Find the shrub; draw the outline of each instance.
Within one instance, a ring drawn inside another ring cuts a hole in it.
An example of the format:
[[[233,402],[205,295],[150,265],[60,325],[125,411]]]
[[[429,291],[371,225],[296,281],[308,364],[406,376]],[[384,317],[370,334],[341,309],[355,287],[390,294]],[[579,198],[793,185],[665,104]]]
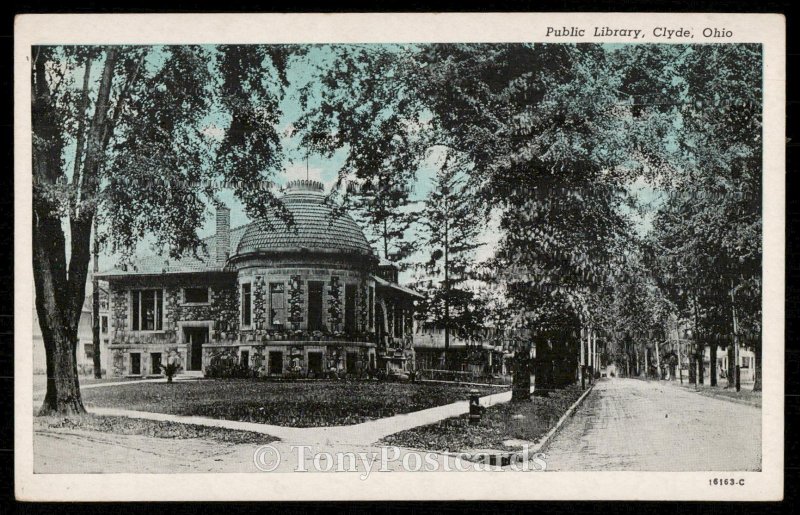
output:
[[[162,370],[166,376],[168,383],[172,383],[174,375],[181,369],[180,365],[176,363],[169,363],[166,365],[160,365]]]

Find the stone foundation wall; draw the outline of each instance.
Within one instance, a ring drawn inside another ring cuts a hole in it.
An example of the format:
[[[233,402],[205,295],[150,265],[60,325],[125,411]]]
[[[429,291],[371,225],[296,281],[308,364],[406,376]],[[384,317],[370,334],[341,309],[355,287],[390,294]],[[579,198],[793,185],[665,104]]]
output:
[[[356,374],[366,371],[370,364],[376,362],[375,348],[370,344],[358,342],[339,342],[324,344],[320,342],[272,342],[258,345],[208,344],[203,346],[203,370],[207,372],[211,367],[220,366],[220,362],[225,360],[240,365],[244,363],[243,352],[247,353],[247,367],[255,377],[294,377],[299,378],[316,377],[310,370],[309,353],[320,353],[322,369],[319,377],[332,370],[348,374]],[[350,362],[353,369],[348,369],[348,356],[351,352],[354,356]],[[272,360],[281,359],[277,366]]]
[[[181,371],[185,370],[186,356],[186,346],[173,344],[120,344],[109,346],[107,361],[107,369],[110,377],[118,377],[139,376],[143,377],[164,375],[162,370],[153,370],[152,354],[160,354],[162,365],[166,365],[170,356],[176,355],[180,361],[182,367]],[[140,366],[139,373],[135,374],[132,368],[133,354],[140,354]]]

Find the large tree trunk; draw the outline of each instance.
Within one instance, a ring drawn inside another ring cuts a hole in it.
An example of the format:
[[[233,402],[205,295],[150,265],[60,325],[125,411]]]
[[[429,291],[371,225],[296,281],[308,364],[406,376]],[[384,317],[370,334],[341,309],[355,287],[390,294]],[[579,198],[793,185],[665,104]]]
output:
[[[530,401],[531,396],[530,393],[531,384],[530,371],[530,366],[521,359],[514,358],[513,363],[512,399],[512,402],[521,402]]]
[[[529,362],[528,374],[530,374],[531,367],[533,367],[534,383],[534,395],[544,397],[549,396],[549,394],[554,388],[554,369],[555,365],[554,360],[554,354],[552,346],[552,340],[543,339],[536,342],[536,356],[533,362]]]
[[[34,221],[34,273],[36,293],[36,308],[45,348],[47,377],[47,388],[45,398],[39,412],[40,415],[55,414],[75,414],[85,412],[80,393],[75,355],[78,341],[76,322],[72,322],[59,305],[68,302],[63,279],[63,268],[59,270],[63,262],[49,258],[47,250],[43,242],[50,242],[50,246],[58,247],[60,241],[63,249],[63,235],[53,234],[61,231],[60,226],[54,224],[52,220],[39,220],[39,228]],[[52,234],[49,239],[46,234]]]
[[[92,306],[92,322],[93,344],[93,362],[94,376],[97,380],[102,378],[100,331],[100,317],[99,313],[100,305],[99,282],[97,276],[99,269],[98,257],[99,259],[98,237],[96,228],[95,227],[94,236],[93,267],[92,284],[93,289]]]
[[[727,384],[726,388],[735,388],[735,351],[732,343],[728,343],[726,349],[726,353],[728,358],[727,375]]]
[[[699,385],[703,385],[705,372],[704,367],[704,345],[698,337],[697,359],[697,381]]]
[[[87,133],[87,146],[79,180],[73,180],[75,198],[81,200],[70,204],[70,243],[69,266],[66,261],[66,240],[62,226],[59,199],[52,200],[65,176],[61,167],[61,156],[64,146],[60,123],[46,76],[47,57],[41,49],[35,53],[32,65],[32,125],[34,135],[33,162],[34,179],[33,196],[33,267],[36,296],[36,307],[45,348],[47,376],[47,391],[39,414],[73,414],[85,412],[80,393],[77,370],[76,353],[78,342],[78,326],[85,297],[86,281],[90,256],[90,242],[98,182],[98,172],[109,132],[108,121],[109,102],[115,62],[116,49],[108,49],[96,101],[95,112]]]
[[[717,386],[717,344],[713,340],[710,344],[710,360],[709,364],[710,386],[715,387]]]
[[[753,392],[762,392],[762,358],[761,347],[759,344],[755,352],[755,362],[754,379]]]
[[[531,397],[530,393],[531,385],[531,369],[530,348],[529,344],[522,344],[515,352],[512,362],[512,402],[523,402],[530,401]],[[539,376],[537,371],[536,380],[538,381]]]

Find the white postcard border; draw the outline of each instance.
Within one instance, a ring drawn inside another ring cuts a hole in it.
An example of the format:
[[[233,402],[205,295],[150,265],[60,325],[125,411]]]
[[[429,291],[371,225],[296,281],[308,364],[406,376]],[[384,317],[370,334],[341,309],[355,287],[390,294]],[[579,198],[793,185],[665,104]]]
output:
[[[775,14],[483,13],[411,14],[141,14],[21,15],[15,22],[15,478],[17,498],[25,500],[132,500],[401,500],[454,499],[473,500],[551,499],[752,500],[777,500],[783,497],[784,405],[785,114],[785,17]],[[32,333],[33,286],[31,234],[31,172],[30,47],[36,44],[179,44],[190,43],[465,42],[544,42],[723,43],[750,42],[764,44],[764,64],[763,335],[763,377],[762,440],[762,471],[732,473],[746,482],[744,487],[709,486],[709,478],[732,475],[708,472],[403,473],[375,473],[363,482],[356,473],[150,474],[33,474]],[[547,26],[590,28],[599,25],[652,29],[657,26],[693,28],[694,38],[655,39],[597,38],[591,36],[558,38],[545,37]],[[725,28],[734,34],[728,39],[701,38],[700,31],[705,27]]]

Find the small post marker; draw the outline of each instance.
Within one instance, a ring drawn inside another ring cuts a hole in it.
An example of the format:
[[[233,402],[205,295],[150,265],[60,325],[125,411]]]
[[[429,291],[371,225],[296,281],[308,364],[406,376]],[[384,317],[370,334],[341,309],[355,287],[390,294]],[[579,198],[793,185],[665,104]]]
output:
[[[477,425],[481,418],[481,409],[479,400],[480,396],[478,390],[472,389],[469,393],[469,423],[472,425]]]

